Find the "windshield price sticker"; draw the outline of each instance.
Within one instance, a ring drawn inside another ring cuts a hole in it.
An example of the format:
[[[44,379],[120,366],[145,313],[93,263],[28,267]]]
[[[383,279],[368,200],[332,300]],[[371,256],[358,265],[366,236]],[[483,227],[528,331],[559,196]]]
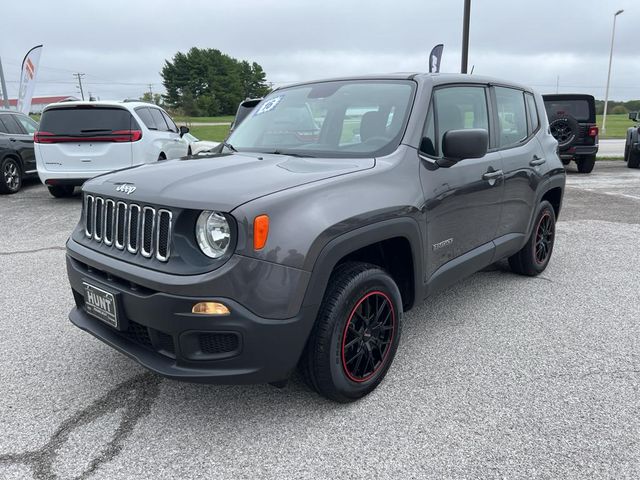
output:
[[[260,108],[255,112],[255,116],[265,113],[267,113],[275,109],[277,105],[281,102],[285,95],[280,95],[282,96],[275,97],[268,100],[260,106]]]

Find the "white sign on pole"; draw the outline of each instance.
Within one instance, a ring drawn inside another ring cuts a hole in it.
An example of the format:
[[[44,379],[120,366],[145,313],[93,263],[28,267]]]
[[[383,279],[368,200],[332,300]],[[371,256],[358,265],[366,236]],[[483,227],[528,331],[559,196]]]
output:
[[[17,104],[17,109],[18,111],[28,115],[30,111],[31,103],[35,87],[37,70],[38,70],[39,62],[42,49],[42,44],[30,49],[23,60]]]

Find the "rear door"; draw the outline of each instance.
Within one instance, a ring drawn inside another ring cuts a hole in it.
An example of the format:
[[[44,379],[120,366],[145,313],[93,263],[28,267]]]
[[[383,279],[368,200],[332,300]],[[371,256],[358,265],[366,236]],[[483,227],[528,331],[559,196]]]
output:
[[[33,144],[33,136],[28,134],[26,130],[18,119],[18,115],[5,113],[0,115],[1,126],[0,131],[8,142],[9,148],[16,151],[22,160],[22,168],[24,173],[32,173],[36,170],[35,159]]]
[[[74,105],[48,108],[43,113],[37,139],[38,153],[47,170],[54,171],[109,171],[132,166],[132,142],[140,140],[141,136],[140,127],[128,110],[114,106],[92,105]]]
[[[34,147],[34,135],[38,128],[38,124],[28,116],[17,114],[12,114],[12,116],[17,123],[21,126],[23,132],[20,136],[20,140],[23,147],[23,151],[22,156],[24,164],[25,173],[34,173],[37,171]]]
[[[511,234],[526,234],[536,198],[537,186],[541,179],[539,172],[546,161],[542,147],[535,137],[540,127],[539,117],[533,96],[520,89],[496,86],[492,88],[495,105],[495,123],[497,127],[497,135],[498,147],[502,158],[505,186],[502,220],[499,225],[496,238]]]

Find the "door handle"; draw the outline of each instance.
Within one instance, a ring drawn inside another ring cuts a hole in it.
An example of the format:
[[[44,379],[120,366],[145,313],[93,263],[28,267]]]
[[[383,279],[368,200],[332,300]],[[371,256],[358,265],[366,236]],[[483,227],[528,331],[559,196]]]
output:
[[[482,179],[485,180],[493,180],[503,175],[503,171],[502,170],[499,170],[495,171],[487,172],[482,175]]]
[[[8,139],[12,142],[16,142],[16,139],[14,138],[10,138]]]
[[[544,164],[546,161],[546,159],[539,157],[536,155],[534,155],[532,160],[529,162],[530,166],[538,166]]]

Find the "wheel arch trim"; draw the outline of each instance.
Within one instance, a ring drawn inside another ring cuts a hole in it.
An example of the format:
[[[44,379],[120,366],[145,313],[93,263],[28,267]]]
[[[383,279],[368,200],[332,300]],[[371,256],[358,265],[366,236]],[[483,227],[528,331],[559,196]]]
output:
[[[310,279],[303,300],[302,306],[320,306],[332,272],[339,261],[347,255],[367,246],[398,237],[406,239],[410,246],[413,265],[414,302],[419,301],[423,298],[424,283],[422,279],[423,263],[423,249],[419,225],[412,217],[398,217],[367,225],[345,233],[329,241],[322,249],[315,260]]]

